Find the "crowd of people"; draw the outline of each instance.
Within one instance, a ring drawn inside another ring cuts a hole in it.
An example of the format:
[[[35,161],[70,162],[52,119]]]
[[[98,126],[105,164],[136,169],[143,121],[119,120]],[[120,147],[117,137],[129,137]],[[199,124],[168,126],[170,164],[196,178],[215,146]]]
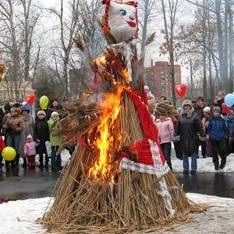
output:
[[[53,133],[53,129],[60,118],[59,112],[62,110],[62,106],[57,101],[53,101],[51,107],[44,110],[38,110],[35,116],[32,115],[32,109],[30,105],[26,103],[16,103],[11,105],[7,103],[0,109],[0,122],[1,138],[0,145],[1,151],[6,145],[14,148],[16,152],[16,156],[14,160],[10,161],[5,161],[5,167],[6,171],[13,170],[18,170],[20,158],[22,158],[23,164],[22,163],[23,168],[35,169],[36,165],[35,157],[39,154],[39,166],[42,170],[45,166],[48,170],[50,164],[53,171],[59,171],[61,168],[61,158],[59,150],[59,146],[61,145],[61,138]],[[0,171],[2,171],[4,165],[2,157],[0,153]],[[51,152],[48,156],[48,146]],[[51,164],[48,162],[51,157]]]
[[[182,102],[182,107],[177,109],[177,115],[173,118],[166,116],[158,115],[154,108],[152,108],[153,119],[155,119],[155,124],[157,125],[159,133],[159,142],[168,164],[172,171],[173,167],[171,160],[171,154],[172,142],[174,145],[175,152],[177,158],[183,160],[183,174],[188,175],[190,170],[191,175],[196,175],[197,169],[197,160],[199,156],[199,149],[201,146],[201,157],[205,158],[210,156],[213,160],[214,167],[216,171],[224,168],[226,164],[226,158],[229,154],[234,153],[234,106],[228,108],[224,104],[224,94],[220,92],[214,101],[210,106],[206,105],[203,97],[199,97],[194,101],[189,100],[187,99]],[[166,98],[162,96],[161,101],[166,101]],[[191,157],[191,164],[190,166],[189,159]],[[156,104],[154,101],[150,103]]]
[[[212,105],[208,106],[201,96],[194,101],[187,99],[183,101],[181,108],[177,108],[177,114],[171,117],[156,113],[155,102],[154,95],[146,88],[146,93],[150,101],[150,106],[153,102],[154,107],[150,107],[154,121],[158,129],[159,143],[167,161],[169,167],[173,170],[171,156],[173,143],[176,157],[183,161],[183,173],[186,175],[190,173],[196,176],[197,168],[197,159],[199,156],[199,149],[201,146],[201,158],[212,157],[215,170],[219,170],[224,168],[226,164],[226,158],[230,153],[234,153],[234,106],[224,110],[224,93],[218,95]],[[51,165],[52,171],[59,171],[61,167],[60,147],[62,140],[60,136],[55,134],[54,130],[56,123],[60,120],[63,108],[57,101],[53,101],[51,107],[44,110],[38,110],[33,118],[32,113],[32,109],[30,105],[24,103],[20,105],[18,103],[11,105],[7,102],[0,110],[0,128],[1,132],[0,143],[0,151],[6,146],[10,146],[15,149],[17,154],[14,160],[5,162],[6,171],[19,168],[19,161],[22,157],[23,164],[23,168],[36,169],[35,156],[39,154],[39,168],[47,168]],[[0,155],[0,171],[2,171],[3,164],[1,154]],[[161,97],[160,102],[167,101],[165,97]],[[191,158],[191,163],[189,163],[189,158]]]

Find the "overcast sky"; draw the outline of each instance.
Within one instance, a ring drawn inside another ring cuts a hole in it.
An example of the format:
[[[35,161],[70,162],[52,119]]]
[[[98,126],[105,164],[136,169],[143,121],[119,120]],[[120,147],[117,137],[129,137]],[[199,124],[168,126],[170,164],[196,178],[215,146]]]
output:
[[[159,48],[163,41],[163,36],[160,31],[163,29],[163,23],[162,14],[159,14],[160,8],[160,1],[156,0],[156,10],[152,21],[149,26],[149,30],[152,32],[156,32],[156,37],[155,41],[148,49],[146,55],[147,53],[147,64],[150,64],[150,60],[153,59],[154,61],[161,60],[168,60],[166,56],[160,56],[159,49]],[[194,6],[190,4],[185,2],[184,0],[180,0],[180,3],[178,9],[178,17],[177,22],[179,25],[191,22],[194,18],[193,17]],[[37,0],[39,5],[46,8],[55,8],[59,6],[60,0]],[[55,20],[51,18],[49,20],[47,15],[45,15],[43,19],[41,23],[45,25],[43,26],[49,30],[56,24]],[[186,81],[188,74],[188,73],[185,67],[181,63],[183,73],[182,75]],[[66,0],[63,2],[68,3],[69,1],[70,0]],[[47,39],[46,38],[46,43],[49,43]]]

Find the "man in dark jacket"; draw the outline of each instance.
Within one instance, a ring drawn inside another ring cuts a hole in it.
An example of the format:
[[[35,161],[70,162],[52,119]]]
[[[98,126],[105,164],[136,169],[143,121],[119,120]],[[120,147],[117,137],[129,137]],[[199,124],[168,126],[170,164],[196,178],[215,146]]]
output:
[[[202,97],[198,97],[196,100],[196,102],[194,106],[194,111],[198,116],[201,121],[203,114],[203,110],[205,106],[204,98]]]
[[[199,117],[195,114],[192,103],[190,100],[185,100],[182,105],[183,110],[182,114],[179,119],[178,125],[176,133],[180,136],[181,148],[181,149],[183,156],[183,164],[184,174],[188,174],[189,172],[189,157],[191,157],[191,174],[195,176],[197,169],[197,149],[199,141],[199,133],[202,134],[202,130],[200,121]]]
[[[221,108],[217,106],[213,108],[213,117],[209,120],[208,129],[208,135],[211,143],[212,151],[213,162],[214,164],[215,170],[222,169],[225,167],[226,161],[226,149],[225,151],[226,145],[226,141],[228,137],[228,130],[226,126],[225,121],[221,116]],[[219,167],[219,159],[218,155],[220,155],[221,159],[221,163]]]

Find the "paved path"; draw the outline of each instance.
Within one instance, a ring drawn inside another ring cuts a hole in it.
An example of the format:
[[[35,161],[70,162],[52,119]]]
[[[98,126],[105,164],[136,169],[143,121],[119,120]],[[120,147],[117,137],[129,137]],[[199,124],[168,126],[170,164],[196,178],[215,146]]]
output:
[[[58,175],[45,170],[41,172],[37,169],[36,171],[25,171],[21,168],[16,177],[11,174],[0,177],[0,198],[3,197],[9,200],[25,199],[30,198],[36,198],[50,196],[52,193],[57,181]],[[189,192],[227,197],[234,198],[234,173],[200,173],[196,176],[184,176],[180,173],[177,173],[176,176],[186,192]]]

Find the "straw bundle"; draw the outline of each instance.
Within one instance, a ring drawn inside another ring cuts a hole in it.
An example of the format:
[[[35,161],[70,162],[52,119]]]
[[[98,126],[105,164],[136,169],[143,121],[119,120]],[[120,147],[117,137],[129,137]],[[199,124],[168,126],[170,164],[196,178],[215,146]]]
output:
[[[156,116],[164,116],[173,118],[178,115],[176,108],[168,101],[163,101],[155,104],[154,112]]]
[[[143,138],[137,111],[128,95],[124,93],[120,112],[115,124],[116,128],[114,134],[123,136],[112,147],[113,152],[112,159],[113,159],[112,168],[113,174],[115,174],[114,183],[92,181],[87,177],[87,173],[93,162],[95,153],[95,149],[78,145],[77,146],[71,161],[67,168],[64,171],[54,195],[55,199],[52,207],[48,210],[43,219],[43,223],[49,228],[63,233],[122,233],[128,231],[146,229],[152,227],[164,226],[175,221],[183,221],[187,219],[190,211],[194,209],[194,205],[190,204],[180,186],[171,171],[159,179],[154,175],[145,174],[122,169],[119,174],[119,160],[115,161],[115,153],[120,150],[120,146],[127,146]],[[176,214],[172,217],[166,208],[162,196],[157,192],[159,189],[159,182],[164,179],[172,199],[172,206]]]

